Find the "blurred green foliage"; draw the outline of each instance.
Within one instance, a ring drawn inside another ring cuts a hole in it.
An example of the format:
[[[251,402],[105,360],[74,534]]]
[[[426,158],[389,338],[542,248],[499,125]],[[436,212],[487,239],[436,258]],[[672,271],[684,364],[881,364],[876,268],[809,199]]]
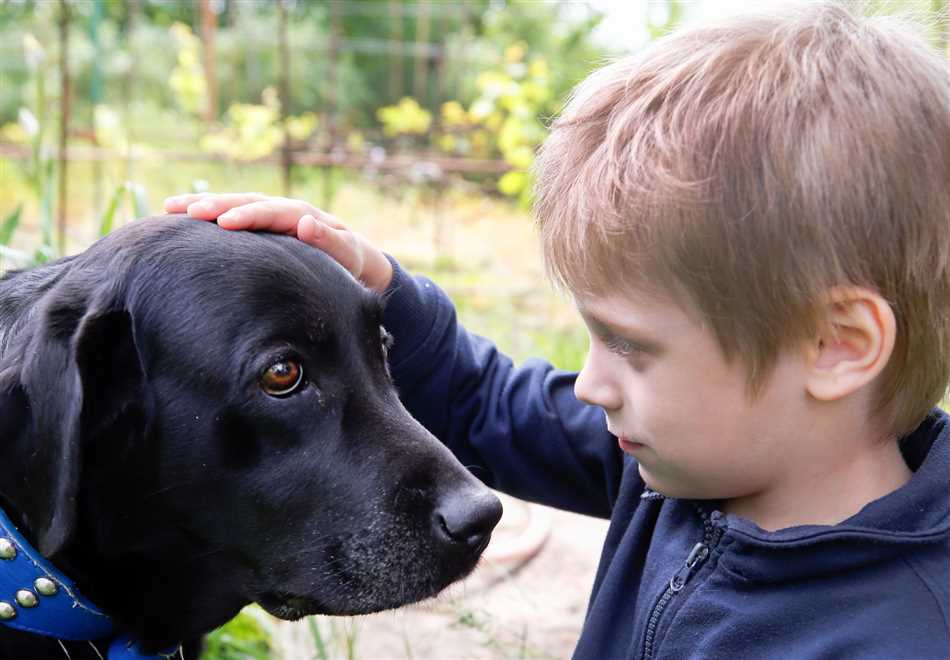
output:
[[[211,1],[216,27],[213,40],[214,82],[209,83],[198,1],[190,0],[142,0],[125,3],[91,0],[70,2],[71,128],[93,136],[99,145],[126,152],[133,144],[187,150],[196,146],[240,161],[273,155],[283,145],[285,128],[295,146],[343,145],[359,152],[378,144],[390,149],[440,149],[451,156],[505,159],[513,171],[501,176],[471,175],[472,180],[487,180],[500,191],[527,204],[531,187],[527,171],[549,120],[571,87],[610,54],[593,42],[592,32],[603,17],[594,10],[579,12],[571,3],[518,1],[503,3],[480,0],[452,3],[413,0],[337,3],[314,0],[284,1],[288,15],[289,99],[283,108],[276,91],[280,73],[278,2]],[[30,97],[33,87],[54,90],[42,107],[59,108],[57,57],[59,3],[36,0],[1,0],[0,17],[0,127],[13,125],[23,107],[38,107]],[[44,44],[50,52],[43,65],[37,65],[27,43]],[[207,117],[210,83],[216,99],[216,116]]]
[[[252,606],[244,609],[231,621],[209,634],[204,641],[204,648],[199,660],[269,660],[274,657],[270,634],[262,623],[263,616],[257,607]]]
[[[424,72],[427,85],[418,101],[430,110],[451,99],[471,102],[478,94],[475,82],[479,72],[501,63],[505,47],[517,42],[530,43],[533,51],[553,64],[552,95],[559,98],[607,54],[591,41],[590,31],[600,19],[598,14],[582,21],[568,17],[564,3],[517,2],[502,4],[479,0],[456,3],[433,2],[427,22],[420,18],[420,2],[399,0],[400,31],[396,33],[388,1],[354,3],[339,16],[342,42],[338,64],[337,104],[347,126],[375,126],[375,110],[407,95],[418,96],[415,75]],[[127,102],[130,94],[138,101],[171,110],[183,94],[199,92],[202,84],[197,48],[187,54],[176,46],[182,35],[173,26],[182,23],[198,34],[197,2],[193,0],[141,0],[137,3],[103,1],[97,36],[104,90],[103,103],[117,105]],[[214,50],[222,114],[234,102],[255,102],[278,79],[277,17],[276,2],[229,2],[211,3],[220,9]],[[288,4],[292,94],[289,115],[324,108],[327,102],[328,56],[332,4],[321,0],[299,0]],[[15,120],[30,76],[21,46],[24,34],[34,34],[43,45],[56,43],[57,3],[39,0],[2,1],[0,11],[0,125]],[[77,115],[91,117],[90,98],[96,49],[87,34],[97,3],[90,1],[70,3],[72,15],[71,62]],[[441,90],[432,52],[414,43],[422,35],[426,46],[445,53]],[[402,87],[394,93],[390,80],[394,58],[401,60]],[[424,21],[429,24],[426,35],[416,34]],[[169,85],[169,72],[175,70],[174,81]],[[414,66],[421,55],[425,66]]]

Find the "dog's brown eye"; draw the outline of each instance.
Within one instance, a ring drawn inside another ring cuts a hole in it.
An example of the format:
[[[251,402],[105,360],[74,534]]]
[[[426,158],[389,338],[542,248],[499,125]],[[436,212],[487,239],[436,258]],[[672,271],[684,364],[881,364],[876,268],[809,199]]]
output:
[[[298,362],[291,360],[282,360],[271,365],[265,370],[260,379],[261,388],[270,396],[281,396],[289,394],[298,388],[303,379],[303,368]]]

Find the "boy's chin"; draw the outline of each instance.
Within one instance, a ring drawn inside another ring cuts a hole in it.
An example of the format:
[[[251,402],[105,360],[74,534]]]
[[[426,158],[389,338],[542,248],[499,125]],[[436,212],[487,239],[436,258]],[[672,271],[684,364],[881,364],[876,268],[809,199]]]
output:
[[[669,498],[703,500],[720,498],[707,492],[693,484],[684,483],[655,473],[641,463],[638,464],[639,473],[645,484],[649,489]]]
[[[671,487],[667,480],[659,478],[652,472],[641,462],[638,466],[639,473],[647,488],[660,494],[667,497],[683,497],[674,493],[677,489]]]

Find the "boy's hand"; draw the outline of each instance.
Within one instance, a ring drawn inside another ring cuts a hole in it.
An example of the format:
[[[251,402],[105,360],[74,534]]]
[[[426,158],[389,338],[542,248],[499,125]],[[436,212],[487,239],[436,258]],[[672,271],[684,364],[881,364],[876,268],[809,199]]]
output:
[[[382,293],[389,285],[393,277],[392,265],[382,252],[363,237],[351,231],[336,217],[322,211],[303,201],[279,197],[270,197],[256,193],[231,193],[227,194],[200,193],[168,197],[163,205],[167,213],[185,213],[197,219],[216,220],[218,225],[226,229],[246,229],[287,234],[326,252],[368,287]]]

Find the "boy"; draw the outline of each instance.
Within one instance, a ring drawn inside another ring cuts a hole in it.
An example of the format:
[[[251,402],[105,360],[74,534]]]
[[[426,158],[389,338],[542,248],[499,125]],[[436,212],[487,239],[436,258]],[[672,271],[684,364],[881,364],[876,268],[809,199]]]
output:
[[[838,4],[819,3],[682,32],[594,73],[576,92],[539,154],[536,209],[547,270],[573,297],[590,333],[590,351],[581,374],[562,373],[537,360],[516,368],[489,343],[457,326],[450,301],[428,280],[412,277],[337,220],[302,202],[251,195],[208,195],[171,198],[165,208],[234,227],[289,232],[333,255],[358,278],[389,297],[385,324],[396,340],[390,355],[392,374],[410,411],[491,486],[523,498],[612,519],[575,658],[949,658],[950,643],[950,430],[939,408],[950,373],[950,80],[942,58],[889,25],[856,18]]]

